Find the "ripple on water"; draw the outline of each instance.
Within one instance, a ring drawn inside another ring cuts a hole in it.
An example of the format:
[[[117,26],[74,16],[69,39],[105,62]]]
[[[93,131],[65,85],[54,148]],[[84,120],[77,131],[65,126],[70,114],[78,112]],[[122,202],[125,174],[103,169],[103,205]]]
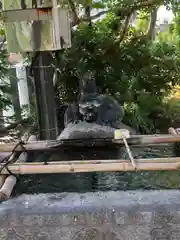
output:
[[[159,171],[151,172],[147,171],[145,172],[111,172],[89,173],[82,173],[58,174],[44,175],[22,176],[14,192],[15,195],[18,195],[22,193],[40,193],[67,192],[86,192],[90,191],[127,190],[144,189],[148,190],[157,189],[176,189],[180,187],[180,175],[178,171],[165,171],[157,172]],[[152,148],[151,147],[143,148],[143,150],[136,148],[132,148],[133,154],[135,158],[139,158],[168,157],[172,156],[172,151],[170,146],[166,147]],[[127,154],[123,150],[120,158],[127,158]]]

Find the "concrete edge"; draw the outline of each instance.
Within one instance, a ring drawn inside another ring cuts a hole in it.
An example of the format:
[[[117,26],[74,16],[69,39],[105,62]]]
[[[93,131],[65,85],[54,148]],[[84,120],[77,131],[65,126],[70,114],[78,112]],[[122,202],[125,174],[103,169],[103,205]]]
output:
[[[49,214],[51,212],[66,212],[99,211],[103,209],[109,209],[120,208],[125,211],[133,209],[139,211],[139,210],[144,211],[161,210],[165,210],[168,205],[168,210],[175,210],[180,209],[180,190],[163,190],[161,191],[116,191],[88,193],[81,194],[77,193],[65,193],[43,194],[25,195],[27,194],[20,195],[0,204],[0,213],[7,211],[21,211],[32,214],[37,212],[45,214]]]

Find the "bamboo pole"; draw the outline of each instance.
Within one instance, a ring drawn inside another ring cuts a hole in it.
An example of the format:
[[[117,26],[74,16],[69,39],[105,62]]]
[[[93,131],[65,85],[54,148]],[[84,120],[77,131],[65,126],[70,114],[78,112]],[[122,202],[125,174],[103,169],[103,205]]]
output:
[[[2,187],[4,183],[7,176],[5,175],[0,175],[0,189]]]
[[[63,140],[59,141],[55,140],[45,141],[35,141],[29,142],[23,146],[29,151],[48,150],[48,151],[52,150],[56,150],[56,147],[67,146],[86,146],[86,144],[92,144],[92,141],[94,146],[105,143],[110,144],[108,143],[122,144],[123,146],[123,139],[100,139],[88,140],[84,139],[80,140],[76,139],[78,140]],[[154,144],[167,143],[180,142],[180,135],[176,135],[165,134],[161,135],[133,135],[129,138],[127,140],[128,144],[133,145],[141,145]],[[0,145],[0,152],[11,152],[14,148],[16,144],[17,143],[12,143],[8,144],[4,144]],[[22,151],[21,145],[16,148],[16,151]]]
[[[4,180],[0,186],[0,202],[4,201],[8,199],[9,199],[10,196],[15,185],[17,181],[16,177],[14,176],[10,176],[2,175],[2,170],[1,173],[0,178],[4,179]],[[17,156],[16,153],[14,153],[10,156],[9,161],[10,163],[11,161],[11,163],[16,161],[17,160]]]
[[[5,200],[9,198],[8,196],[11,194],[9,191],[11,191],[12,192],[11,189],[11,186],[9,187],[9,185],[12,181],[10,177],[10,176],[0,174],[0,202]],[[10,156],[9,161],[12,162],[16,161],[16,153],[14,153]],[[7,189],[8,187],[10,190]],[[15,186],[15,183],[14,184]]]
[[[17,181],[17,178],[14,176],[11,175],[6,178],[4,183],[0,190],[0,201],[4,201],[8,200],[11,195],[12,192],[15,185]]]
[[[176,136],[177,135],[177,131],[173,128],[171,126],[168,130],[168,133],[173,135]]]
[[[127,140],[129,144],[143,144],[141,145],[148,144],[154,144],[167,143],[180,142],[180,135],[175,135],[177,136],[170,134],[162,134],[160,135],[135,135],[128,139]],[[116,143],[122,143],[122,140],[120,139],[118,140],[116,139],[112,141]]]
[[[134,169],[130,161],[126,160],[114,160],[114,162],[111,162],[101,161],[97,163],[97,161],[83,162],[77,161],[76,163],[72,162],[64,162],[64,164],[59,163],[59,164],[51,162],[50,164],[46,165],[34,163],[30,164],[31,163],[25,164],[12,164],[8,166],[9,169],[12,173],[20,175],[33,174],[38,174],[61,173],[72,173],[89,172],[99,172],[104,171],[102,172],[113,171],[134,171]],[[172,158],[168,159],[151,159],[152,161],[145,159],[136,159],[136,163],[137,169],[135,170],[142,171],[150,171],[179,170],[180,166],[180,159],[175,159],[175,160]],[[8,171],[5,169],[3,169],[2,174],[8,174]]]
[[[90,164],[88,163],[95,164],[104,164],[110,163],[108,164],[117,163],[121,163],[125,162],[126,163],[130,161],[126,159],[116,159],[114,160],[72,160],[64,161],[58,160],[60,161],[54,161],[48,162],[48,165],[65,165],[70,164],[68,165],[75,164],[82,164],[80,165],[86,164]],[[172,157],[170,158],[158,158],[140,159],[135,159],[140,163],[170,163],[179,162],[180,164],[180,157]],[[29,165],[34,166],[41,165],[45,165],[44,162],[26,162],[28,163],[23,163],[24,166],[28,166]],[[16,162],[12,165],[14,166],[18,166],[22,165],[22,163]]]

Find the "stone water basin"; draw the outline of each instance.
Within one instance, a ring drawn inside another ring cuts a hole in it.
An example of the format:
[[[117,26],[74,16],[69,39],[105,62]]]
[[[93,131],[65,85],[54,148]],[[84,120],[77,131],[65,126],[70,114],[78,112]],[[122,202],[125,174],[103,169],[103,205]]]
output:
[[[102,240],[165,240],[171,240],[180,239],[180,231],[179,227],[180,221],[180,196],[179,191],[171,190],[166,189],[178,189],[180,186],[180,176],[179,172],[150,172],[118,173],[110,172],[108,173],[81,173],[41,175],[21,176],[19,181],[14,190],[12,198],[6,202],[0,204],[0,239],[15,240],[35,240]],[[82,159],[117,158],[127,158],[127,154],[124,147],[119,148],[112,146],[91,146],[93,147],[75,148],[65,148],[56,154],[50,155],[51,160],[58,160],[67,158],[76,159]],[[137,148],[139,147],[131,147],[134,158],[142,158],[163,157],[172,156],[172,150],[171,145],[165,145],[154,148],[150,147]]]
[[[22,193],[45,193],[62,192],[66,191],[71,192],[82,192],[91,191],[124,190],[147,189],[164,189],[180,188],[180,176],[178,171],[174,172],[147,172],[127,172],[85,173],[57,174],[43,175],[21,176],[13,194],[18,196]],[[56,153],[44,154],[44,152],[34,156],[31,160],[36,161],[40,161],[49,160],[53,161],[68,160],[88,160],[111,159],[128,159],[127,153],[124,147],[107,143],[96,146],[95,145],[80,147],[64,147]],[[94,136],[99,136],[97,129],[100,129],[101,137],[113,137],[114,129],[93,125],[85,124],[81,124],[71,125],[63,131],[59,138],[60,139],[86,138]],[[131,146],[132,153],[135,158],[147,158],[168,157],[172,156],[172,146],[168,144],[164,145],[159,145],[156,147],[150,147],[146,146],[140,147]],[[86,135],[85,133],[86,128]]]

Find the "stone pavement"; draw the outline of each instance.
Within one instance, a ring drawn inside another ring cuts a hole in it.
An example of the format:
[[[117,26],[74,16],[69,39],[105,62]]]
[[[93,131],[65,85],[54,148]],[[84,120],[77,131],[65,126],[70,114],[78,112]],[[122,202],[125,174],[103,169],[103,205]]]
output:
[[[51,240],[140,240],[180,240],[180,191],[169,190],[167,191],[127,191],[87,193],[83,194],[73,193],[45,194],[31,195],[22,195],[0,204],[0,239],[17,240]]]

